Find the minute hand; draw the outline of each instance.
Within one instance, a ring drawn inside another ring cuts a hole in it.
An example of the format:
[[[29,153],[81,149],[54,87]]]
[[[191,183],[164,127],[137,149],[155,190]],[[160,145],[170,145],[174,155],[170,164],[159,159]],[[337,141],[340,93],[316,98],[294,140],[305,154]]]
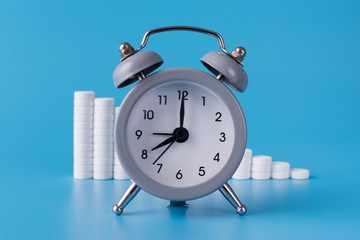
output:
[[[175,137],[173,136],[172,136],[168,138],[156,146],[152,149],[151,150],[153,151],[161,147],[171,143],[171,142],[175,141]]]

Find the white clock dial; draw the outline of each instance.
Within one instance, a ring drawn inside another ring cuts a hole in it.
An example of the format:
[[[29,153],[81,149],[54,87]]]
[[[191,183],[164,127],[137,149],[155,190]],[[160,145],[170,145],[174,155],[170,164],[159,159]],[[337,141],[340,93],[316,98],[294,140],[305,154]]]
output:
[[[130,111],[126,127],[126,145],[133,160],[140,170],[151,179],[163,185],[179,188],[197,186],[211,179],[221,171],[229,159],[234,147],[235,135],[234,123],[231,112],[221,97],[205,86],[189,81],[176,80],[178,81],[165,82],[151,88],[140,97]],[[189,134],[187,139],[183,138],[184,142],[171,140],[174,130],[180,127],[180,111],[182,98],[184,94],[184,121],[183,126]],[[152,149],[168,139],[169,143],[152,151]]]

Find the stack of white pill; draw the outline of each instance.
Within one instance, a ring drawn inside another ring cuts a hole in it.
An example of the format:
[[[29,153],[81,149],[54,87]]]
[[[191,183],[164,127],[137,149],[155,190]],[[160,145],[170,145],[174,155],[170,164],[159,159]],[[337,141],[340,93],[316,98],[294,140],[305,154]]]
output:
[[[113,178],[119,180],[124,180],[129,179],[129,178],[122,166],[116,153],[116,151],[114,151],[114,161],[113,174]],[[120,108],[120,107],[116,107],[115,110],[115,116],[116,118],[119,112]]]
[[[114,151],[113,144],[114,134],[113,136],[114,128],[114,98],[95,98],[94,111],[94,163],[93,170],[94,168],[93,179],[111,179],[113,172],[113,159]]]
[[[288,162],[276,161],[274,162],[272,162],[271,173],[271,178],[274,179],[288,179],[290,175],[290,165]]]
[[[270,178],[271,174],[272,157],[270,156],[262,155],[258,155],[253,157],[252,158],[251,177],[252,179],[261,180],[265,180]]]
[[[232,177],[234,179],[249,179],[251,175],[251,168],[252,154],[252,150],[250,149],[246,149],[243,157],[241,163],[235,172]]]
[[[95,93],[91,91],[75,91],[74,94],[74,137],[73,135],[74,147],[73,151],[74,157],[73,159],[74,163],[73,170],[74,178],[79,179],[88,179],[93,177],[93,123],[94,103],[94,99]]]

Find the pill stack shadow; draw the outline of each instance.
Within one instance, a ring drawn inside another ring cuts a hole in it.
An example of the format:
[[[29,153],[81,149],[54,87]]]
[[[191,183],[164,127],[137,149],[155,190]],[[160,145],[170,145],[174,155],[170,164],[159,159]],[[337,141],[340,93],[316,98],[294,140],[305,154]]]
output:
[[[129,179],[129,178],[125,171],[121,165],[119,159],[115,150],[115,147],[114,150],[114,159],[113,174],[113,178],[118,180],[122,180]],[[115,110],[115,116],[117,116],[119,112],[120,107],[116,107]]]
[[[238,168],[233,175],[232,178],[242,180],[248,179],[265,180],[272,178],[273,179],[289,179],[290,177],[293,179],[307,179],[311,176],[309,170],[305,169],[296,168],[290,170],[290,164],[287,162],[278,161],[272,162],[272,157],[270,156],[262,155],[252,156],[252,149],[246,149],[241,163]]]
[[[74,92],[74,125],[73,140],[74,144],[73,155],[73,174],[74,178],[81,179],[88,179],[93,177],[93,120],[94,104],[94,100],[95,92]]]

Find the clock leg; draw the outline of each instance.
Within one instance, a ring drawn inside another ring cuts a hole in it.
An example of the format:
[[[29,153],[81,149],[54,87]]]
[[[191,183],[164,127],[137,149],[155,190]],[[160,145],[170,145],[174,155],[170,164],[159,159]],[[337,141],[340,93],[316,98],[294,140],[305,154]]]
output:
[[[247,208],[240,202],[239,198],[238,198],[233,190],[228,183],[225,183],[219,190],[222,194],[235,208],[238,214],[243,215],[247,212]]]
[[[127,205],[137,194],[137,193],[142,189],[133,182],[128,188],[122,197],[117,204],[113,206],[113,212],[118,215],[122,214],[123,210]]]
[[[170,206],[187,206],[187,205],[186,201],[170,201],[169,207]]]

